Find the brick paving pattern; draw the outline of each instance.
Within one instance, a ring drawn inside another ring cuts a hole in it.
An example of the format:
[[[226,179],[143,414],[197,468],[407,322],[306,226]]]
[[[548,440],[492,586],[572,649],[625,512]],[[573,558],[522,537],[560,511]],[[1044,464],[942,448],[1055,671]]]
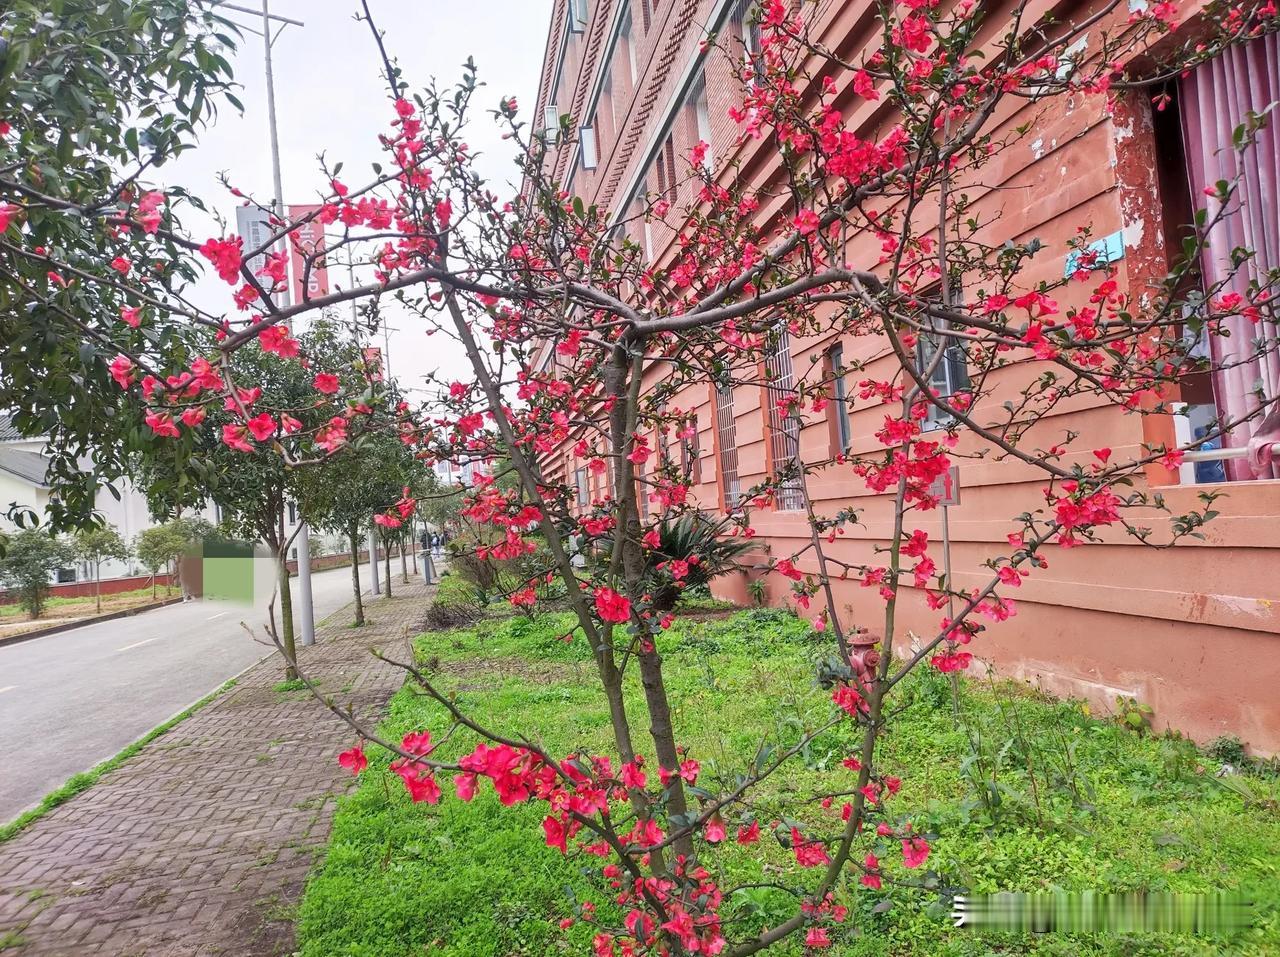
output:
[[[326,844],[336,798],[353,780],[336,765],[336,754],[354,743],[354,733],[307,692],[274,692],[282,677],[281,659],[273,655],[242,676],[235,687],[152,743],[131,760],[0,847],[0,951],[7,955],[284,955],[293,951],[292,917],[309,869]],[[369,626],[352,631],[345,611],[317,630],[317,644],[301,650],[300,665],[337,703],[350,705],[358,717],[377,719],[404,675],[370,655],[371,646],[398,657],[409,634],[417,633],[432,589],[420,582],[402,586],[396,577],[393,597],[368,604]]]

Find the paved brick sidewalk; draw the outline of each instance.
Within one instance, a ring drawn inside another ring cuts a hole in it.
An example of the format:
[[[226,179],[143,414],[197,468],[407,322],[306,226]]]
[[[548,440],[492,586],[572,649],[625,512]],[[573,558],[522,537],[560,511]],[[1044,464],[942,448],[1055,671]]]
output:
[[[0,848],[0,950],[6,955],[280,955],[292,952],[292,913],[309,869],[327,839],[336,795],[350,785],[351,777],[336,766],[336,754],[354,742],[353,733],[307,692],[273,692],[282,677],[280,660],[273,656],[248,671],[233,689],[171,730],[86,792],[54,810]],[[418,580],[404,587],[396,578],[394,598],[372,601],[367,611],[371,624],[355,632],[342,612],[318,631],[316,646],[302,650],[301,668],[358,715],[377,717],[404,675],[369,655],[370,646],[401,652],[407,633],[417,633],[431,590]]]

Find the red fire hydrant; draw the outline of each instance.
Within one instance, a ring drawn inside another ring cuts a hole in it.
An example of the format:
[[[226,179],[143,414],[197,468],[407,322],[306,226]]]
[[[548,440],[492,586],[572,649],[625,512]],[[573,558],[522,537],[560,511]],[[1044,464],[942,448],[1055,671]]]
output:
[[[875,671],[881,660],[880,653],[875,647],[881,640],[879,636],[864,628],[859,628],[847,638],[850,649],[850,663],[857,679],[863,686],[869,686],[875,680]]]

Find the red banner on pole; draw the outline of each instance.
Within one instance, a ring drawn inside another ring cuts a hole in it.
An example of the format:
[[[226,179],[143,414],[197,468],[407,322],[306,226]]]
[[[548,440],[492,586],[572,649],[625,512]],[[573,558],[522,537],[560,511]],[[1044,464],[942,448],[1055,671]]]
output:
[[[292,302],[296,304],[328,294],[327,268],[323,255],[325,248],[324,225],[316,218],[312,218],[292,233],[290,239],[290,257]],[[320,210],[320,205],[294,205],[287,208],[289,220],[294,222]]]

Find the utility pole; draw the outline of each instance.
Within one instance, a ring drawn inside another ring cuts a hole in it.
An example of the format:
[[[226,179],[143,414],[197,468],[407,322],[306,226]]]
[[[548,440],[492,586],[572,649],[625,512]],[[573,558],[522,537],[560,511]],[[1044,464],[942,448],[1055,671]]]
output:
[[[272,55],[273,41],[269,0],[262,0],[262,33],[264,41],[266,92],[274,193],[273,210],[277,219],[283,221],[285,215],[283,199],[282,174],[280,160]],[[314,612],[311,573],[309,527],[306,516],[302,513],[297,537],[299,605],[302,644],[307,647],[315,643]],[[279,294],[284,306],[290,305],[290,286],[286,279],[285,289]],[[286,240],[282,251],[287,255],[289,246]]]

